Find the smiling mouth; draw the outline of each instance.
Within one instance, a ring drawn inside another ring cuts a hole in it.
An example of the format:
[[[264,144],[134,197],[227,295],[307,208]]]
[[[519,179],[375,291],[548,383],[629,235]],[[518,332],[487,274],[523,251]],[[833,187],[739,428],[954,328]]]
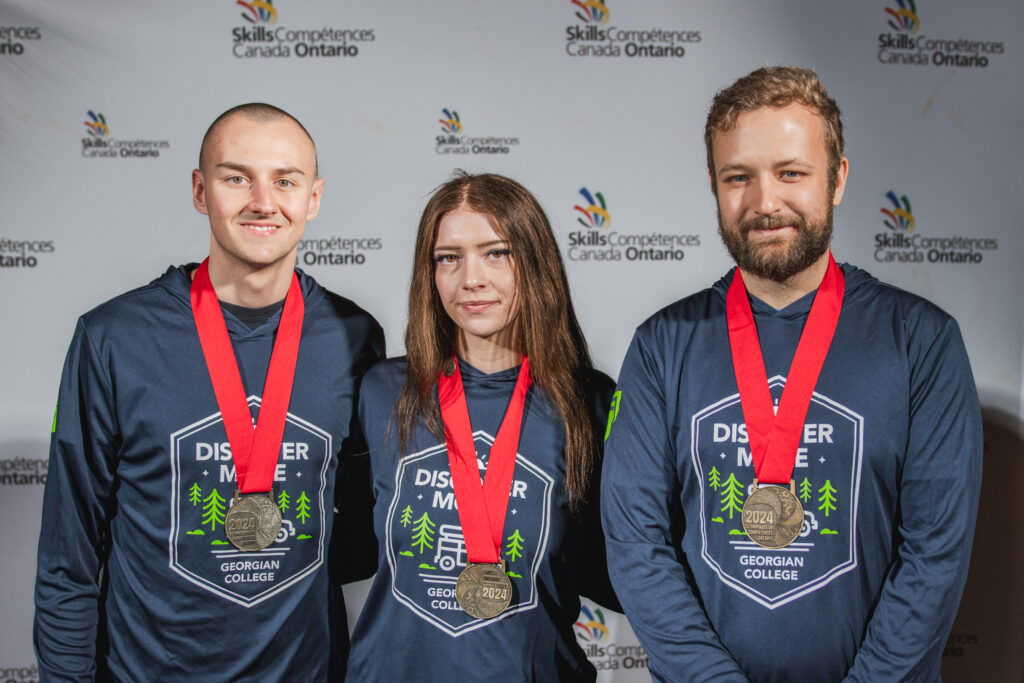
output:
[[[242,227],[246,230],[258,234],[270,234],[278,230],[282,226],[270,224],[242,223]]]

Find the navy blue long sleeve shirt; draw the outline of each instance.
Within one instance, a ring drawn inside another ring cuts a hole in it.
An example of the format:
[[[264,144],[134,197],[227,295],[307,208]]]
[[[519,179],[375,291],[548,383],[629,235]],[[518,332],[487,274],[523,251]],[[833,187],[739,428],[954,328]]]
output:
[[[808,410],[793,475],[806,514],[802,533],[791,546],[777,550],[762,549],[744,536],[739,512],[755,477],[730,353],[725,304],[732,273],[708,289],[670,305],[639,326],[618,380],[618,408],[606,447],[602,507],[611,576],[627,616],[650,657],[652,675],[658,680],[821,681],[938,680],[942,648],[953,620],[966,577],[980,486],[982,433],[978,401],[965,349],[955,321],[926,300],[885,284],[847,264],[842,314]],[[772,397],[778,402],[815,292],[778,311],[753,297],[751,302]]]
[[[300,272],[305,313],[293,389],[273,486],[285,522],[276,541],[261,552],[243,552],[228,543],[223,528],[224,513],[236,489],[234,465],[189,304],[190,280],[186,268],[172,268],[151,284],[113,299],[80,318],[65,364],[51,445],[39,548],[34,639],[42,680],[90,680],[94,677],[136,681],[249,680],[322,680],[327,678],[331,624],[328,606],[328,542],[333,528],[340,453],[366,452],[356,415],[360,377],[383,353],[383,333],[372,317],[347,300],[330,293]],[[253,330],[228,313],[224,316],[252,414],[257,415],[280,312]],[[346,548],[353,565],[376,548],[368,531],[365,544],[355,541]]]

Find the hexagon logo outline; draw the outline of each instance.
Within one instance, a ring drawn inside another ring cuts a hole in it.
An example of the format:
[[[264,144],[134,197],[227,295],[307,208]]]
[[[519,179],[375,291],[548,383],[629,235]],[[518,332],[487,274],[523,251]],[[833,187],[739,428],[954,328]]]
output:
[[[323,564],[326,552],[327,512],[324,497],[327,484],[327,474],[332,454],[332,436],[324,430],[290,412],[286,413],[286,427],[290,424],[306,432],[323,445],[324,451],[323,463],[319,470],[319,480],[316,490],[316,510],[319,520],[319,536],[316,540],[317,554],[310,563],[293,571],[291,575],[252,595],[244,595],[224,587],[180,563],[177,542],[182,531],[180,507],[183,499],[179,487],[181,475],[180,458],[180,444],[183,439],[193,436],[223,421],[219,411],[171,433],[169,454],[171,473],[170,528],[168,540],[169,568],[189,582],[216,595],[247,608],[257,604],[288,588],[318,569]],[[290,548],[279,548],[275,545],[287,539],[279,539],[268,548],[259,552],[247,552],[232,548],[223,551],[211,550],[219,562],[222,559],[231,560],[236,557],[255,562],[273,562],[272,558],[284,555]],[[249,407],[259,407],[262,401],[259,396],[251,395],[246,399]],[[288,538],[287,521],[283,533]]]
[[[529,570],[529,589],[527,597],[508,607],[500,614],[490,619],[471,619],[460,609],[454,610],[460,617],[470,619],[461,625],[452,624],[437,616],[399,588],[393,531],[398,506],[402,499],[403,476],[409,467],[435,456],[444,455],[444,469],[448,468],[446,444],[438,444],[414,454],[402,458],[395,476],[395,492],[387,512],[385,547],[391,575],[391,592],[394,598],[418,616],[451,636],[456,637],[502,620],[516,613],[536,608],[538,601],[536,579],[540,564],[545,554],[550,530],[551,503],[554,485],[553,478],[520,453],[516,454],[515,477],[525,472],[533,475],[543,486],[538,540]],[[423,582],[454,587],[455,577],[419,574]],[[479,430],[473,433],[474,442],[479,441],[490,447],[495,438],[485,431]],[[461,525],[457,531],[449,531],[461,540]],[[515,494],[515,483],[510,500]],[[459,565],[452,562],[452,569]],[[441,525],[449,528],[455,525]],[[451,500],[455,497],[452,491]]]
[[[846,559],[814,578],[775,595],[770,595],[744,582],[742,578],[733,575],[709,552],[708,535],[709,503],[704,484],[706,474],[699,456],[698,437],[701,422],[727,408],[740,404],[740,397],[737,393],[717,401],[693,415],[691,419],[691,458],[700,493],[700,515],[701,557],[722,582],[769,609],[773,610],[821,588],[837,577],[854,569],[858,564],[856,546],[857,511],[863,455],[863,437],[864,417],[819,392],[812,392],[811,404],[820,406],[846,420],[852,429],[853,449],[850,468],[851,485],[848,506],[850,513],[848,551]],[[786,548],[768,551],[748,540],[729,542],[736,549],[768,554],[777,553],[782,555],[809,553],[814,543],[795,541]],[[785,387],[785,377],[777,375],[768,380],[770,390]],[[807,523],[801,536],[807,536]]]

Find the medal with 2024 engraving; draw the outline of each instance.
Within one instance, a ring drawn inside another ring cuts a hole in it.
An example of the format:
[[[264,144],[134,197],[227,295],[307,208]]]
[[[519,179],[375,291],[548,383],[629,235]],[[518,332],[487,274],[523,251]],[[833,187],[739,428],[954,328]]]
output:
[[[455,599],[466,613],[477,619],[495,618],[508,607],[512,599],[513,587],[499,553],[515,465],[526,396],[531,382],[528,358],[524,357],[508,408],[490,450],[486,472],[481,480],[465,394],[457,361],[453,357],[438,374],[438,395],[442,419],[444,423],[451,479],[465,543],[468,565],[456,580]]]
[[[509,606],[512,596],[512,585],[505,571],[505,565],[502,561],[497,564],[483,563],[470,563],[457,579],[455,590],[456,600],[466,613],[478,619],[490,619],[502,613]]]
[[[829,251],[826,271],[817,291],[790,367],[778,408],[774,409],[757,330],[740,269],[736,269],[727,294],[727,320],[732,360],[748,435],[755,475],[752,491],[743,506],[741,516],[743,528],[750,540],[765,548],[777,549],[786,547],[798,537],[803,527],[803,508],[795,493],[795,484],[792,475],[810,401],[838,323],[841,311],[845,284],[843,275]]]
[[[799,536],[804,522],[804,512],[801,504],[795,493],[795,482],[791,479],[789,488],[769,485],[758,486],[757,479],[754,479],[752,492],[743,504],[741,517],[744,530],[752,541],[765,548],[776,549],[787,546]]]
[[[241,494],[236,490],[232,504],[225,515],[224,526],[228,540],[239,549],[247,551],[259,551],[269,546],[279,534],[282,526],[282,516],[280,510],[273,500],[272,496],[263,493]]]

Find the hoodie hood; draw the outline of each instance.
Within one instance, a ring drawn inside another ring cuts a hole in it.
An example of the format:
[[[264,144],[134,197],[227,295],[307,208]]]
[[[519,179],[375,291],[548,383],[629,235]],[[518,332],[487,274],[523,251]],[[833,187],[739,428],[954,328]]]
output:
[[[782,309],[777,309],[749,294],[752,312],[756,315],[766,315],[788,319],[803,318],[808,314],[813,303],[817,290],[809,293]],[[869,286],[878,282],[876,278],[865,271],[850,264],[844,263],[838,263],[844,277],[844,302],[853,300],[868,295]],[[716,282],[711,289],[724,302],[737,268],[733,267],[730,271]]]
[[[171,266],[160,276],[151,282],[150,286],[164,290],[180,305],[182,314],[192,318],[190,291],[192,282],[189,274],[200,264],[191,262],[180,266]],[[281,311],[277,312],[261,325],[251,330],[227,310],[222,309],[227,329],[232,336],[262,336],[275,333],[280,319]],[[324,290],[318,283],[299,268],[295,268],[295,272],[298,277],[307,315],[324,299]]]

